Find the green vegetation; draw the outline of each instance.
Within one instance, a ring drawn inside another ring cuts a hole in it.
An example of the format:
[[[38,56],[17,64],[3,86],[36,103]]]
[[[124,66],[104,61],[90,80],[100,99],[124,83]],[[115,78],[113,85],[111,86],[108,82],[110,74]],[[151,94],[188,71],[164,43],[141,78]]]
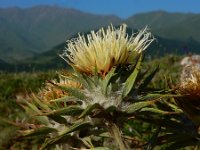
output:
[[[21,94],[25,96],[25,95],[30,93],[33,92],[37,92],[39,88],[43,85],[46,80],[49,80],[56,77],[56,76],[55,72],[51,71],[47,71],[49,72],[33,72],[27,73],[23,72],[19,73],[9,73],[1,72],[0,75],[1,80],[0,81],[0,85],[1,89],[0,98],[1,101],[6,101],[17,97],[15,96]]]
[[[28,73],[24,72],[18,73],[11,73],[1,72],[0,75],[0,85],[1,89],[0,96],[0,143],[0,149],[1,149],[5,150],[10,149],[13,144],[12,140],[14,135],[15,137],[17,134],[16,130],[20,128],[14,126],[7,122],[4,122],[2,118],[3,117],[13,121],[20,124],[20,120],[22,120],[26,118],[28,118],[24,113],[24,112],[21,108],[17,103],[17,100],[16,102],[18,96],[25,97],[29,94],[33,92],[38,92],[40,88],[44,85],[47,80],[55,79],[57,78],[57,74],[53,71],[50,71],[46,72],[32,72]],[[23,143],[21,146],[23,147]]]
[[[0,117],[5,117],[12,121],[17,122],[21,124],[20,120],[24,120],[24,122],[30,120],[28,116],[24,112],[21,108],[16,102],[16,95],[24,95],[31,92],[31,91],[36,92],[45,84],[46,80],[57,79],[57,74],[55,74],[55,71],[48,71],[50,72],[18,73],[9,73],[1,72],[1,86],[3,89],[1,93]],[[158,130],[160,135],[168,132],[173,135],[173,130],[176,130],[174,137],[173,136],[166,141],[170,142],[173,138],[182,140],[180,145],[183,145],[183,141],[189,139],[183,139],[183,137],[187,137],[187,133],[191,132],[192,124],[190,120],[188,120],[186,116],[182,114],[179,119],[185,123],[188,122],[184,126],[180,126],[181,124],[174,125],[175,122],[170,122],[170,127],[177,126],[177,128],[172,128],[167,132],[164,127],[160,132],[156,127],[158,122],[155,121],[153,126],[148,123],[151,120],[147,120],[144,122],[131,120],[126,123],[124,127],[123,132],[130,137],[137,136],[143,139],[140,144],[144,144],[146,140],[147,141],[152,138],[150,135],[156,136]],[[153,79],[153,82],[148,86],[150,87],[159,89],[164,88],[168,88],[168,82],[170,78],[174,83],[179,82],[179,74],[181,69],[179,63],[182,56],[168,55],[164,57],[151,60],[145,60],[143,68],[154,68],[159,65],[159,70]],[[36,141],[42,139],[35,138],[31,138],[22,142],[21,138],[17,140],[15,138],[18,134],[17,129],[18,131],[19,127],[14,126],[9,123],[5,121],[1,118],[0,125],[0,149],[6,150],[9,149],[14,148],[17,150],[21,150],[29,148],[30,144],[34,144],[42,142]],[[167,144],[164,146],[155,146],[154,149],[173,149],[173,147],[167,147],[171,144]],[[170,109],[165,107],[162,103],[158,105],[161,108],[169,111]],[[184,149],[191,150],[195,148],[194,146],[183,148]],[[162,138],[165,138],[164,135],[159,138],[160,144],[163,143]],[[163,123],[164,119],[169,119],[170,115],[167,115],[166,118],[163,115]],[[181,131],[180,132],[180,128],[183,128],[183,130],[191,130],[186,132]],[[134,144],[132,145],[137,145],[137,138]],[[39,145],[35,145],[36,150]],[[178,133],[183,132],[183,134],[178,134]],[[154,145],[149,144],[150,147]],[[138,134],[142,132],[144,134]],[[173,118],[173,115],[170,117]]]

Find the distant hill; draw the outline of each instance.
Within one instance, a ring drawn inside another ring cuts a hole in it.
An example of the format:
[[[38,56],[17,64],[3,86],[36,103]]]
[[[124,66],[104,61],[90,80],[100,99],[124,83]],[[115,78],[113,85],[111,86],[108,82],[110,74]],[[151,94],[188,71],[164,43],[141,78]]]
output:
[[[62,53],[66,46],[66,42],[64,42],[47,51],[40,54],[38,54],[32,58],[27,59],[23,62],[19,63],[15,66],[15,70],[19,71],[23,71],[44,70],[64,68],[69,68],[69,65],[61,58],[58,55]],[[146,55],[151,57],[152,58],[156,58],[162,56],[166,54],[175,54],[179,55],[193,53],[199,53],[200,43],[196,41],[193,39],[188,40],[183,42],[183,41],[168,39],[157,36],[155,36],[156,39],[150,46],[146,51]],[[130,36],[134,31],[131,28],[127,28],[127,32]],[[70,38],[75,38],[78,36],[74,36]],[[89,33],[89,31],[84,33],[86,34],[85,35]]]
[[[18,61],[24,58],[30,57],[35,55],[35,53],[40,53],[50,49],[51,48],[66,40],[73,35],[78,32],[87,31],[91,29],[96,29],[100,27],[108,25],[111,23],[116,24],[120,24],[121,19],[115,16],[111,16],[95,15],[78,11],[78,10],[63,8],[56,6],[37,6],[35,7],[23,9],[15,7],[11,8],[1,8],[0,11],[0,59],[9,62],[14,62],[14,60]]]
[[[126,21],[129,26],[136,28],[142,28],[147,25],[151,28],[152,32],[157,35],[164,38],[172,39],[184,41],[188,40],[192,38],[198,42],[200,42],[200,29],[199,31],[200,23],[200,14],[184,13],[170,13],[163,11],[156,11],[154,12],[143,13],[135,15],[134,15],[128,18]]]
[[[0,60],[0,71],[10,71],[14,71],[14,66],[7,63],[2,60]],[[2,72],[0,72],[0,73],[1,73]]]
[[[158,42],[156,42],[150,47],[149,54],[153,56],[159,56],[168,53],[176,53],[181,54],[190,52],[195,53],[200,53],[200,14],[172,13],[161,11],[152,12],[137,14],[125,19],[120,19],[119,17],[111,15],[96,15],[79,11],[74,9],[58,7],[59,6],[35,6],[35,7],[23,9],[18,7],[8,8],[0,8],[0,70],[4,70],[1,68],[11,68],[11,70],[23,70],[35,68],[36,69],[57,67],[55,64],[60,64],[65,65],[66,63],[62,60],[56,54],[64,48],[65,42],[67,40],[74,37],[78,32],[87,33],[91,30],[95,30],[101,27],[104,27],[110,24],[117,25],[124,23],[128,24],[129,30],[129,34],[134,29],[141,29],[148,25],[151,29],[152,33],[156,36]],[[12,66],[16,66],[13,69]]]

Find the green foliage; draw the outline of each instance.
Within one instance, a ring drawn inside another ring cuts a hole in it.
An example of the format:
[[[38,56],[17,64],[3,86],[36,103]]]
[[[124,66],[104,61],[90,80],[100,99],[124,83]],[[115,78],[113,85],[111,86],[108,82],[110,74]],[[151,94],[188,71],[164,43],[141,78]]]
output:
[[[57,75],[53,72],[50,72],[50,71],[46,73],[45,72],[31,73],[10,73],[0,72],[0,79],[1,77],[0,83],[1,91],[3,92],[0,92],[0,100],[12,99],[15,98],[16,95],[21,94],[27,94],[31,92],[37,92],[42,85],[44,85],[45,81],[54,78],[56,78]]]
[[[39,88],[42,87],[46,80],[49,80],[53,78],[56,78],[57,75],[52,72],[44,73],[46,72],[30,73],[9,73],[1,72],[0,75],[1,80],[0,81],[0,85],[1,89],[0,94],[0,117],[2,117],[0,123],[0,137],[1,135],[0,142],[0,149],[10,149],[9,146],[13,146],[13,137],[16,137],[17,133],[16,130],[22,127],[23,126],[25,126],[23,122],[19,121],[22,120],[28,120],[29,118],[19,106],[16,102],[16,97],[19,96],[25,97],[28,94],[39,91]],[[15,143],[18,144],[18,149],[23,149],[23,143],[19,144],[19,143]],[[7,121],[3,119],[4,118],[8,119],[7,120]],[[24,146],[26,147],[26,143]]]
[[[24,73],[16,75],[5,73],[1,74],[2,80],[0,82],[4,90],[1,94],[1,110],[0,133],[1,140],[0,141],[1,149],[8,149],[13,148],[22,150],[29,149],[66,149],[78,147],[79,148],[83,147],[93,149],[117,149],[117,147],[125,148],[152,149],[193,149],[199,145],[199,132],[198,126],[194,125],[192,121],[188,119],[181,109],[177,106],[173,99],[180,95],[175,95],[169,87],[169,83],[177,83],[180,70],[178,62],[181,57],[169,55],[168,56],[143,63],[140,68],[138,68],[139,60],[136,64],[135,67],[125,73],[118,68],[113,68],[103,79],[97,75],[92,77],[86,75],[76,74],[76,76],[70,77],[66,76],[66,79],[73,81],[80,81],[85,89],[74,88],[70,88],[63,86],[53,85],[63,91],[71,93],[72,94],[56,99],[50,100],[50,103],[46,103],[37,95],[33,95],[31,101],[24,99],[20,102],[30,116],[25,115],[23,111],[18,107],[14,100],[16,94],[24,94],[24,92],[32,91],[37,92],[44,82],[46,78],[48,80],[57,76],[55,74],[49,73],[28,74]],[[94,93],[98,91],[103,95],[101,98],[108,98],[117,91],[125,89],[124,87],[131,88],[123,98],[119,95],[114,99],[119,102],[117,105],[107,105],[96,102],[92,104],[90,95],[94,94],[94,101],[99,95]],[[134,74],[134,80],[129,80]],[[136,68],[141,71],[135,73]],[[9,102],[4,100],[14,99]],[[162,78],[164,74],[167,78]],[[15,131],[20,129],[20,133]],[[149,70],[150,65],[153,69]],[[126,84],[131,86],[125,86]],[[84,90],[87,90],[86,94]]]
[[[65,85],[60,85],[52,82],[52,86],[62,91],[61,93],[67,92],[68,94],[61,98],[50,100],[50,104],[43,101],[43,97],[36,97],[29,102],[25,102],[23,106],[28,114],[29,114],[39,123],[37,127],[32,129],[24,130],[21,135],[25,138],[27,136],[34,138],[35,134],[45,142],[41,145],[41,149],[55,148],[58,146],[64,146],[82,148],[80,147],[91,148],[102,146],[113,149],[118,149],[122,150],[127,149],[131,149],[136,147],[140,148],[144,148],[144,145],[150,143],[155,135],[154,132],[149,133],[146,139],[142,138],[143,133],[135,130],[135,137],[137,142],[133,144],[132,143],[131,137],[122,132],[125,125],[128,125],[126,121],[132,120],[142,124],[141,120],[146,122],[145,116],[156,119],[156,116],[164,115],[170,113],[171,110],[161,110],[156,103],[164,104],[161,99],[169,97],[170,95],[165,94],[165,90],[162,92],[148,89],[148,85],[153,78],[157,69],[153,70],[152,73],[147,74],[147,71],[141,69],[142,55],[136,62],[134,68],[133,66],[126,70],[119,67],[113,68],[104,78],[97,74],[90,76],[76,72],[71,76],[66,76],[62,74],[62,80],[72,82],[77,82],[82,83],[82,87],[69,87]],[[102,138],[102,134],[108,134],[106,139]],[[113,144],[109,145],[105,144],[111,140]],[[151,129],[156,130],[156,126],[152,126]],[[142,73],[145,78],[140,77]],[[152,93],[153,97],[148,95]],[[63,105],[59,105],[60,102]]]
[[[152,59],[154,60],[149,60],[144,63],[144,67],[146,68],[155,67],[155,68],[159,66],[159,70],[155,75],[155,76],[150,84],[150,87],[161,89],[164,88],[169,88],[169,82],[175,84],[177,84],[179,81],[181,71],[182,67],[180,65],[181,58],[183,58],[183,56],[179,55],[174,55],[168,54],[170,55],[165,55],[165,57],[158,58]]]
[[[133,72],[132,73],[128,78],[125,83],[124,88],[123,86],[122,96],[123,98],[127,96],[131,91],[132,90],[135,83],[137,77],[139,73],[139,72],[141,69],[142,55],[141,55],[137,63],[136,64],[136,65]]]

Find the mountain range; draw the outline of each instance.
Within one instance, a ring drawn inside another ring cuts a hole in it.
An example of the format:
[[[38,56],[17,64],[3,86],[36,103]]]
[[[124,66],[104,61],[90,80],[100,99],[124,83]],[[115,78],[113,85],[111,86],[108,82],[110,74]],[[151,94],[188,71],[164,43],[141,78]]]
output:
[[[185,51],[200,53],[200,32],[199,28],[200,24],[200,14],[184,13],[170,13],[163,11],[159,11],[137,14],[126,19],[122,19],[113,15],[96,15],[69,8],[64,8],[57,6],[37,6],[29,8],[20,8],[16,7],[8,8],[0,8],[0,69],[7,64],[27,64],[31,63],[38,64],[43,64],[48,63],[53,60],[57,53],[61,52],[65,45],[65,41],[73,37],[76,37],[77,33],[87,33],[91,30],[96,30],[101,27],[104,27],[110,24],[117,25],[124,23],[128,25],[130,32],[134,29],[141,29],[148,25],[155,36],[159,41],[150,48],[154,51],[152,53],[174,52],[183,53]]]
[[[38,6],[30,8],[22,9],[17,7],[0,9],[0,58],[8,62],[16,60],[20,60],[25,57],[29,57],[42,52],[46,51],[55,46],[66,40],[78,32],[82,32],[91,29],[95,29],[101,26],[105,26],[111,23],[116,24],[120,22],[120,18],[113,16],[101,16],[85,13],[72,9],[67,9],[56,6]]]

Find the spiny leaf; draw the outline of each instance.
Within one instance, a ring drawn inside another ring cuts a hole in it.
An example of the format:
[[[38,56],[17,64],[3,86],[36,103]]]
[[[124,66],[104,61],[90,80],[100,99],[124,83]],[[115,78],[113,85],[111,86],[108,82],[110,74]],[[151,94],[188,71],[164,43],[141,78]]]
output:
[[[95,76],[90,77],[87,75],[84,74],[82,75],[85,80],[88,84],[90,88],[93,88],[96,84],[95,85],[95,80],[98,81],[98,75],[93,75]]]
[[[136,116],[137,119],[153,124],[164,127],[166,127],[166,129],[169,129],[176,133],[181,133],[179,132],[186,133],[190,133],[190,129],[188,129],[184,124],[177,122],[179,121],[166,119],[161,119],[147,118]]]
[[[76,123],[68,129],[67,129],[61,133],[60,132],[60,136],[63,136],[75,131],[76,131],[88,128],[91,126],[91,122],[87,121],[83,122],[80,122]]]
[[[144,100],[155,99],[160,97],[164,94],[156,93],[149,93],[146,95],[141,97],[140,100]]]
[[[154,104],[156,101],[155,100],[153,101],[149,101],[137,102],[130,105],[129,105],[125,111],[128,113],[133,113],[141,109],[150,105]]]
[[[64,136],[66,137],[60,138],[60,136],[55,137],[52,139],[53,138],[47,139],[46,139],[44,143],[42,145],[39,150],[45,150],[50,149],[51,150],[51,145],[53,147],[58,144],[63,143],[68,143],[65,141],[73,139],[72,138],[72,136],[68,135]]]
[[[161,129],[161,127],[158,127],[158,129],[156,131],[150,139],[145,147],[146,150],[153,150],[153,148],[156,144],[157,139],[160,131]]]
[[[117,108],[114,106],[108,106],[110,107],[106,108],[106,112],[112,112],[116,110]]]
[[[92,148],[92,150],[112,150],[110,148],[106,147],[94,147],[96,148]]]
[[[21,132],[23,136],[39,136],[48,134],[54,132],[58,131],[57,130],[53,128],[47,127],[43,127],[36,129],[32,129],[26,130]]]
[[[80,115],[83,110],[83,109],[77,106],[70,106],[66,108],[63,108],[49,112],[50,113],[42,113],[44,114],[41,113],[40,115],[45,115],[50,116],[54,115],[52,116],[63,115],[69,115],[73,116]]]
[[[57,122],[61,124],[66,124],[67,122],[67,120],[63,117],[59,115],[49,115],[48,117]]]
[[[159,144],[167,144],[176,142],[185,140],[189,140],[193,138],[196,138],[194,137],[193,137],[190,135],[186,133],[171,133],[169,134],[165,134],[157,138],[159,139],[157,139],[159,142]]]
[[[95,86],[98,86],[101,79],[101,78],[98,73],[98,69],[96,65],[95,68],[95,69],[93,73],[94,73],[92,77],[91,78]]]
[[[171,114],[175,114],[175,112],[171,112],[165,111],[155,108],[143,108],[139,111],[144,112],[148,112],[155,113],[163,115],[169,114],[167,115]]]
[[[109,84],[107,87],[106,96],[110,95],[112,93],[113,85],[114,84]]]
[[[81,140],[87,147],[94,148],[93,144],[92,143],[90,135],[89,137],[87,137],[81,138]]]
[[[80,89],[72,87],[60,86],[59,87],[59,88],[69,93],[70,95],[75,97],[79,99],[85,99],[86,98],[84,94],[82,93]]]
[[[177,140],[168,147],[164,149],[169,150],[175,150],[189,146],[192,146],[199,145],[199,141],[197,140],[191,139],[193,138],[188,139],[188,138],[181,137],[182,139],[181,140],[175,139]]]
[[[79,81],[84,87],[85,88],[90,89],[94,87],[95,85],[93,80],[88,76],[84,74],[81,74],[77,72],[78,77],[77,75],[77,81]]]
[[[50,110],[50,107],[49,109],[48,105],[45,104],[40,101],[35,94],[31,94],[33,95],[33,99],[39,106],[40,107],[45,110]]]
[[[77,76],[75,74],[71,74],[70,76],[64,74],[58,73],[60,77],[65,78],[65,79],[70,81],[77,82]]]
[[[107,95],[107,88],[109,83],[111,79],[115,74],[114,73],[116,69],[117,68],[112,68],[108,73],[104,79],[102,81],[102,91],[104,95]]]
[[[35,106],[35,105],[28,102],[25,103],[27,103],[27,107],[25,107],[26,111],[28,111],[26,112],[30,114],[28,115],[34,115],[43,113]],[[35,120],[36,119],[43,124],[48,125],[49,123],[49,121],[47,117],[45,116],[34,116]]]
[[[132,135],[133,134],[134,134],[140,138],[142,138],[142,134],[138,131],[137,132],[137,128],[136,130],[131,124],[126,123],[125,126],[126,124],[126,128],[127,130],[131,128]]]
[[[92,105],[90,105],[83,111],[79,117],[80,118],[81,118],[89,114],[95,109],[100,107],[101,106],[97,103],[96,103]]]
[[[1,125],[5,126],[3,125],[9,125],[7,124],[18,127],[21,126],[17,123],[8,119],[9,118],[5,118],[0,116],[0,121],[1,119],[0,123],[0,127]]]
[[[142,55],[140,55],[139,60],[138,60],[136,65],[132,73],[128,78],[125,83],[124,87],[123,88],[122,94],[122,98],[124,98],[129,94],[132,89],[134,85],[138,74],[140,70],[142,59]]]
[[[128,148],[124,148],[126,147],[123,141],[120,129],[118,127],[116,124],[112,123],[110,126],[110,128],[111,132],[110,132],[113,137],[114,137],[115,141],[118,146],[120,150],[124,150]]]
[[[166,101],[164,101],[165,104],[171,108],[174,112],[181,113],[183,112],[178,106],[170,102]]]
[[[41,113],[41,111],[33,104],[27,101],[26,102],[26,103],[29,109],[30,108],[33,112],[37,113]]]
[[[143,96],[139,99],[142,101],[151,99],[152,100],[159,99],[168,98],[177,97],[177,95],[171,94],[163,94],[156,93],[152,94],[148,94],[144,96]]]
[[[85,95],[82,93],[80,89],[72,87],[60,86],[61,89],[69,93],[71,97],[72,96],[73,96],[79,99],[85,99]]]
[[[51,102],[78,102],[82,101],[73,96],[65,96],[57,99],[51,100]]]
[[[147,76],[141,85],[140,85],[138,89],[141,91],[142,90],[147,87],[147,86],[151,81],[155,75],[158,71],[159,69],[159,65],[151,74]]]
[[[76,123],[72,126],[69,128],[65,130],[57,136],[46,141],[42,147],[41,149],[43,150],[44,149],[50,145],[52,145],[58,142],[58,141],[62,141],[62,139],[70,138],[72,137],[68,134],[75,131],[79,131],[85,129],[86,129],[91,126],[90,122],[86,121],[87,122],[80,122]]]

